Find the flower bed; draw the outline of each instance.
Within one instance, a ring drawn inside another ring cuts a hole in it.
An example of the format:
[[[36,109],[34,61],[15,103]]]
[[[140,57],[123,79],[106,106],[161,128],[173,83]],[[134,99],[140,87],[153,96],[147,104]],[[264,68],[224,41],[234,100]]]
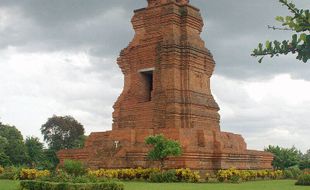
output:
[[[28,169],[21,169],[19,176],[20,179],[23,180],[33,180],[39,178],[45,177],[49,177],[51,175],[49,171],[48,170],[44,170]]]
[[[93,170],[88,171],[88,175],[90,176],[99,177],[103,177],[109,179],[131,180],[137,179],[136,180],[142,179],[140,180],[146,180],[154,182],[198,182],[200,178],[199,173],[191,170],[189,169],[181,169],[164,171],[160,171],[160,169],[156,168],[152,168],[146,169],[139,168],[135,169],[103,169],[92,171]]]
[[[256,180],[273,179],[282,179],[283,177],[283,171],[279,170],[274,171],[268,170],[239,170],[232,168],[233,169],[223,170],[219,170],[217,174],[217,177],[218,181],[223,182],[230,182],[237,183],[241,181],[252,181]]]

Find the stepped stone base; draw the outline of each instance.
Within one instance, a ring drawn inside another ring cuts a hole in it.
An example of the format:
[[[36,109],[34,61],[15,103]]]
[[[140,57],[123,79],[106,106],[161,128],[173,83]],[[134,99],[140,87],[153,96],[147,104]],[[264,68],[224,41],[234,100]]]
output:
[[[190,168],[194,170],[210,170],[227,169],[233,167],[239,169],[272,169],[271,162],[273,159],[273,155],[269,153],[245,149],[246,145],[242,137],[238,135],[230,133],[220,132],[209,133],[208,131],[188,129],[167,129],[157,130],[147,129],[129,130],[116,130],[98,133],[92,133],[87,140],[85,148],[74,150],[63,150],[58,152],[58,157],[62,164],[65,159],[70,159],[83,161],[89,167],[93,169],[106,168],[135,168],[140,167],[144,168],[155,167],[159,167],[159,163],[147,160],[147,153],[150,149],[144,144],[144,140],[147,136],[157,134],[167,134],[164,136],[178,140],[183,143],[186,147],[181,157],[173,158],[168,159],[165,163],[166,169],[181,168]],[[202,131],[205,132],[199,143],[199,138],[192,138]]]

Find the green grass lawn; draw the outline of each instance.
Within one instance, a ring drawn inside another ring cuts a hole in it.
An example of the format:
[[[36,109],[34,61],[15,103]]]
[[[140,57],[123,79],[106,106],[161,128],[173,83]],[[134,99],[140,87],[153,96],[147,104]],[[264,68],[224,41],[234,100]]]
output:
[[[160,184],[132,182],[126,182],[125,185],[125,190],[310,190],[310,186],[296,186],[294,185],[295,181],[291,180],[278,180],[276,181],[264,181],[250,182],[238,184],[224,184],[220,183],[216,184],[188,184],[184,183],[168,184]]]
[[[291,180],[278,180],[276,181],[264,181],[250,182],[238,184],[190,184],[186,183],[162,184],[147,183],[139,182],[125,182],[125,190],[310,190],[309,186],[294,186],[295,181]],[[0,180],[0,190],[17,190],[18,184],[20,182],[16,181]]]
[[[17,181],[4,180],[0,180],[0,190],[17,190],[18,188],[19,182]]]

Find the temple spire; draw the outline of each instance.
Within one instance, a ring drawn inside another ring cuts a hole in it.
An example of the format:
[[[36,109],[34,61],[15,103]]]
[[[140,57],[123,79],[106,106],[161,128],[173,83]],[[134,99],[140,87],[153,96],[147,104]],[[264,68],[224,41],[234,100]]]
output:
[[[189,0],[147,0],[148,2],[148,7],[151,7],[159,5],[164,4],[171,2],[175,2],[183,5],[186,4],[190,3],[189,2]]]

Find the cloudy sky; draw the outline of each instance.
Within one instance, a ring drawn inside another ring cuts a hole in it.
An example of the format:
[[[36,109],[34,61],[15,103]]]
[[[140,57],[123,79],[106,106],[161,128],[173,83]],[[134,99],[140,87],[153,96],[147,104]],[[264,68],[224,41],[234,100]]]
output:
[[[41,136],[39,127],[53,115],[71,115],[84,125],[87,133],[111,129],[113,104],[123,87],[123,77],[116,63],[116,59],[121,49],[127,46],[133,36],[133,32],[130,21],[134,10],[146,6],[146,0],[4,0],[0,0],[0,121],[16,126],[26,136]],[[250,149],[262,149],[269,144],[290,147],[294,145],[304,151],[310,148],[309,138],[310,128],[310,65],[298,62],[293,55],[272,59],[265,59],[263,64],[258,64],[256,59],[249,56],[252,50],[258,43],[267,39],[285,39],[292,35],[288,32],[268,30],[267,25],[275,25],[274,17],[278,15],[287,15],[288,11],[275,0],[191,0],[191,4],[200,8],[205,21],[202,37],[213,54],[217,64],[215,73],[212,79],[212,90],[221,108],[221,126],[223,130],[243,134]],[[294,0],[297,6],[310,9],[309,0]]]

